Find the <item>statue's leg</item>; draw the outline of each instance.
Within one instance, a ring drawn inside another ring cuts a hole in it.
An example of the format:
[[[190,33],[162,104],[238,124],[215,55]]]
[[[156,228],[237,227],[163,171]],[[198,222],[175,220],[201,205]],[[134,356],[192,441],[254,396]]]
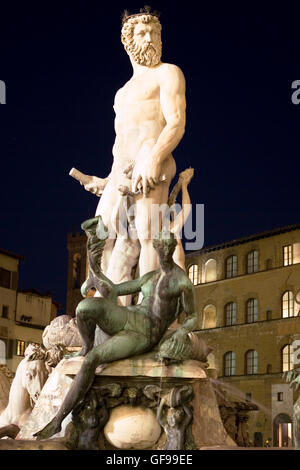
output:
[[[114,216],[116,208],[120,205],[120,194],[117,188],[117,185],[114,178],[110,178],[103,192],[96,210],[95,216],[101,215],[102,220],[104,224],[109,230],[109,236],[106,240],[104,250],[102,254],[101,263],[102,272],[106,275],[110,260],[113,250],[117,235],[115,229],[115,221],[111,219]]]
[[[137,265],[139,256],[140,248],[140,244],[138,240],[131,239],[118,236],[113,250],[108,269],[106,274],[109,279],[113,282],[117,284],[123,282],[128,281],[132,279],[132,272],[133,268]],[[123,296],[118,299],[122,306],[131,305],[131,295],[126,295],[128,296]]]
[[[103,331],[109,335],[114,335],[124,328],[127,318],[127,310],[109,300],[98,297],[91,297],[83,300],[79,303],[76,309],[76,318],[78,327],[82,341],[82,349],[77,353],[73,354],[73,356],[84,356],[93,348],[94,342],[96,325],[98,325]]]
[[[149,338],[143,334],[132,331],[121,331],[101,345],[93,349],[87,354],[79,372],[75,378],[73,383],[62,405],[54,419],[49,423],[40,431],[33,435],[40,439],[46,439],[61,431],[61,424],[64,419],[85,396],[93,382],[96,368],[101,364],[121,359],[144,352],[149,346]]]
[[[135,223],[138,237],[141,247],[139,262],[139,269],[140,277],[146,273],[156,269],[159,267],[159,259],[157,253],[153,247],[153,237],[159,233],[161,229],[162,212],[167,208],[168,188],[168,183],[160,183],[154,190],[150,191],[147,198],[141,196],[136,199],[136,214]],[[165,206],[158,207],[162,204],[165,204]]]

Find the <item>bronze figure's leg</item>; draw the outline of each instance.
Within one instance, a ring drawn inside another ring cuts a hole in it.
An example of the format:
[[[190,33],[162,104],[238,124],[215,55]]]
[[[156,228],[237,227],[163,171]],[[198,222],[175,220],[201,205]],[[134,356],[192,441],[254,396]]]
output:
[[[132,331],[121,331],[104,343],[93,349],[87,354],[81,368],[74,381],[60,409],[54,419],[40,431],[33,435],[40,439],[46,439],[57,433],[61,430],[61,424],[63,420],[84,397],[92,385],[96,368],[101,364],[118,360],[129,357],[133,355],[142,353],[148,349],[149,345],[149,341],[147,337],[139,333]]]
[[[126,308],[122,307],[107,299],[96,297],[91,298],[86,298],[79,303],[76,309],[76,318],[78,327],[82,340],[82,349],[78,352],[69,355],[68,357],[80,356],[84,356],[93,348],[94,344],[95,330],[97,325],[107,334],[112,335],[117,333],[124,328],[127,318],[127,312]]]

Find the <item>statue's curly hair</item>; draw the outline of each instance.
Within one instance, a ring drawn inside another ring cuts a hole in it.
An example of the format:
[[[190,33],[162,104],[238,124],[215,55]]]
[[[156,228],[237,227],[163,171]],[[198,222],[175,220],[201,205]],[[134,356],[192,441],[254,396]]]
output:
[[[128,19],[123,25],[121,31],[121,40],[126,50],[126,45],[131,43],[133,39],[133,34],[135,26],[139,23],[142,23],[147,24],[152,22],[156,24],[160,32],[162,29],[162,27],[158,17],[149,14],[145,14],[143,15],[133,16]]]
[[[25,358],[29,361],[39,360],[43,360],[48,368],[52,368],[56,366],[62,359],[64,355],[65,351],[64,346],[58,344],[51,348],[47,350],[43,345],[39,345],[34,343],[30,343],[27,347],[24,354]]]

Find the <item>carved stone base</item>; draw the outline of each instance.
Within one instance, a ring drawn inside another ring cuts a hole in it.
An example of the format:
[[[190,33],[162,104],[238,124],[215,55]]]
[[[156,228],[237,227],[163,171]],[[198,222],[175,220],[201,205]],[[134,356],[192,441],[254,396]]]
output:
[[[62,440],[58,440],[54,439],[41,441],[25,440],[1,439],[0,442],[0,450],[14,450],[12,451],[21,450],[62,450],[68,450],[68,449]]]
[[[123,444],[116,439],[109,439],[109,432],[112,428],[114,418],[112,412],[116,415],[119,407],[134,407],[151,411],[151,424],[154,419],[156,431],[162,424],[160,437],[158,431],[154,441],[150,445],[150,449],[172,449],[179,445],[186,449],[199,449],[205,446],[234,446],[235,444],[227,434],[221,419],[217,402],[205,364],[191,360],[185,361],[180,364],[165,366],[155,360],[153,353],[147,354],[108,364],[105,368],[99,367],[96,371],[95,379],[91,390],[82,406],[73,412],[73,422],[71,414],[65,419],[68,423],[69,435],[73,436],[73,440],[67,439],[67,448],[96,448],[107,450],[126,448],[134,449],[134,438],[131,447],[130,441]],[[30,417],[16,439],[35,439],[31,436],[53,418],[71,385],[73,379],[80,369],[83,358],[78,357],[62,361],[55,369],[56,375],[50,376]],[[48,403],[47,413],[39,411],[39,402],[43,404]],[[66,433],[65,429],[54,437],[63,437]],[[141,431],[138,437],[139,442],[144,440]],[[161,404],[160,419],[156,417]],[[148,448],[143,445],[138,444],[136,448]],[[56,390],[51,400],[51,391]],[[190,412],[192,419],[186,419]],[[173,428],[173,420],[177,421]],[[58,395],[61,390],[61,399]],[[137,416],[139,412],[132,415]],[[174,429],[179,431],[174,433]]]

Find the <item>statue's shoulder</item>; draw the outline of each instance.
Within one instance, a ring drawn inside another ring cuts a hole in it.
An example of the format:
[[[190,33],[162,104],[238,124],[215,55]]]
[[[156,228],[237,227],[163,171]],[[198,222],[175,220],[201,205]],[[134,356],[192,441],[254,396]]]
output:
[[[121,97],[124,92],[124,86],[126,85],[123,86],[117,90],[116,94],[115,92],[114,102],[116,105],[116,103]]]
[[[165,70],[170,73],[172,73],[183,74],[183,73],[179,66],[178,66],[174,64],[166,63],[162,62],[159,67],[161,70]]]
[[[174,76],[184,80],[184,75],[180,67],[174,64],[165,63],[161,63],[158,69],[160,73],[164,74],[165,75],[169,75],[169,76],[174,78]]]
[[[180,282],[181,287],[184,288],[193,289],[193,285],[186,272],[181,267],[177,265],[177,277]]]
[[[158,69],[160,85],[165,87],[168,89],[177,90],[180,92],[184,92],[185,88],[185,78],[183,73],[180,68],[176,65],[167,63],[162,63]]]

